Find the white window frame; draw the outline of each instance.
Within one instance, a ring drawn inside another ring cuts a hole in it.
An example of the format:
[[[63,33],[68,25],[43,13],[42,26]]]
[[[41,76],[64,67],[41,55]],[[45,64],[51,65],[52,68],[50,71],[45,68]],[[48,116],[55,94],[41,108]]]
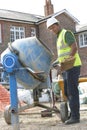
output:
[[[80,48],[85,47],[87,47],[87,32],[82,32],[84,33],[80,33],[79,36],[79,44]]]
[[[24,27],[12,26],[10,28],[10,42],[12,42],[16,40],[16,39],[20,39],[25,38],[25,28]]]
[[[31,28],[31,37],[36,36],[36,28],[32,27]]]
[[[0,25],[0,43],[2,43],[2,39],[1,28],[1,23]]]

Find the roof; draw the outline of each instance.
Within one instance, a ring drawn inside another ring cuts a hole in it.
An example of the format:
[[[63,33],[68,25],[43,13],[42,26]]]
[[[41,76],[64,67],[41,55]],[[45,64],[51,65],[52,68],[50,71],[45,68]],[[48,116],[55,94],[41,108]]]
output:
[[[60,15],[60,14],[64,13],[70,17],[75,23],[77,23],[81,22],[70,13],[65,9],[62,10],[54,14],[54,16]]]
[[[43,16],[36,15],[32,14],[19,12],[8,10],[0,9],[0,19],[4,20],[2,19],[6,20],[15,21],[22,21],[20,22],[24,21],[22,22],[26,21],[24,22],[30,22],[34,23],[43,18]]]
[[[46,21],[47,19],[53,16],[55,16],[55,17],[63,13],[64,13],[68,16],[77,24],[79,23],[79,20],[76,18],[65,9],[62,10],[58,12],[48,16],[47,17],[33,14],[26,13],[14,11],[2,9],[0,9],[0,19],[3,20],[10,21],[8,20],[12,21],[21,22],[34,23],[38,23]]]
[[[69,17],[77,24],[79,24],[80,21],[76,18],[70,13],[65,9],[64,9],[60,11],[48,16],[43,19],[40,19],[39,22],[43,22],[45,19],[45,21],[49,18],[53,16],[54,17],[55,17],[63,13],[64,13]]]
[[[83,24],[85,25],[81,25],[77,26],[77,30],[76,28],[77,32],[78,33],[87,31],[87,24]]]

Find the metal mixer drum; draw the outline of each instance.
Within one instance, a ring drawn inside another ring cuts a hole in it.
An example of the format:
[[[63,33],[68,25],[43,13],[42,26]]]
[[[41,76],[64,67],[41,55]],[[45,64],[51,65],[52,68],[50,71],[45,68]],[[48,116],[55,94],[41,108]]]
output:
[[[49,73],[51,65],[53,55],[49,48],[45,47],[47,46],[43,44],[40,40],[35,37],[29,37],[27,38],[19,39],[15,41],[11,44],[11,47],[18,51],[18,55],[17,55],[19,63],[18,61],[18,71],[16,71],[16,76],[17,82],[24,86],[25,88],[32,89],[37,87],[38,86],[43,87],[41,88],[48,87],[49,81]],[[35,71],[33,72],[45,72],[41,74],[43,75],[41,76],[43,76],[45,80],[46,78],[45,82],[42,82],[32,76],[31,73],[29,73],[28,69],[26,69],[24,68],[29,68],[33,70]],[[9,48],[9,46],[1,55],[1,61],[2,61],[4,56],[8,54],[14,54],[14,50],[13,53]]]

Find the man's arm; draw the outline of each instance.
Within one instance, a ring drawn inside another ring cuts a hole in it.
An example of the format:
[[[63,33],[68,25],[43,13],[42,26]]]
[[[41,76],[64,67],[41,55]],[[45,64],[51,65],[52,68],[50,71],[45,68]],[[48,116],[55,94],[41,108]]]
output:
[[[71,31],[67,31],[65,34],[65,40],[67,44],[71,47],[71,51],[70,56],[74,56],[78,49],[77,47],[77,43],[74,35]]]

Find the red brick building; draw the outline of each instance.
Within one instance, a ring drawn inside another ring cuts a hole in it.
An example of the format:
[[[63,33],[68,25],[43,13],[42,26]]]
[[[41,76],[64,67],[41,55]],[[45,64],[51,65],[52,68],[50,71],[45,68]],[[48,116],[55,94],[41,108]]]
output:
[[[49,17],[54,16],[61,22],[62,27],[72,30],[75,34],[78,42],[79,53],[80,53],[83,64],[82,67],[81,76],[87,76],[87,66],[86,68],[87,60],[86,54],[87,50],[87,46],[81,47],[79,45],[79,37],[80,31],[78,34],[76,31],[76,27],[79,22],[77,18],[76,18],[65,9],[56,13],[54,13],[54,9],[52,4],[51,1],[52,0],[45,0],[45,4],[44,9],[45,16],[42,16],[25,13],[13,11],[7,10],[0,10],[0,53],[1,53],[8,47],[8,43],[11,42],[15,41],[14,40],[26,37],[36,36],[35,35],[43,42],[53,51],[55,55],[54,56],[54,60],[56,59],[57,55],[56,50],[56,46],[55,44],[56,40],[56,36],[52,33],[47,30],[46,25],[46,21]],[[84,57],[86,58],[83,58]]]

